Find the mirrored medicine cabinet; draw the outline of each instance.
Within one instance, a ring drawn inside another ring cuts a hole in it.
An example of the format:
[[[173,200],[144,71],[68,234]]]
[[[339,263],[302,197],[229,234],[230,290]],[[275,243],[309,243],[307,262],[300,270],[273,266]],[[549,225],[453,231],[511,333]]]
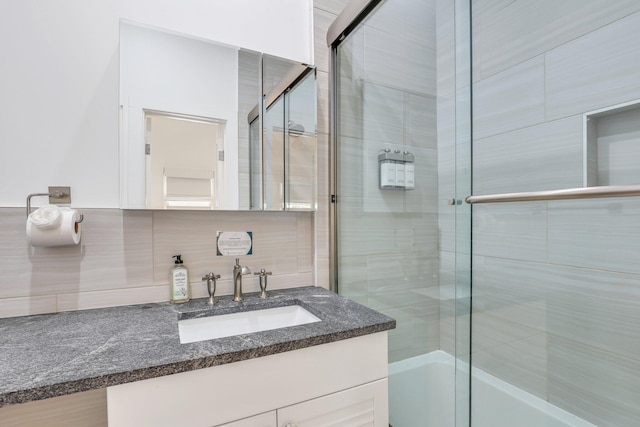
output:
[[[128,209],[237,210],[314,211],[317,207],[316,73],[314,67],[262,53],[122,21],[120,25],[120,130],[121,208]]]

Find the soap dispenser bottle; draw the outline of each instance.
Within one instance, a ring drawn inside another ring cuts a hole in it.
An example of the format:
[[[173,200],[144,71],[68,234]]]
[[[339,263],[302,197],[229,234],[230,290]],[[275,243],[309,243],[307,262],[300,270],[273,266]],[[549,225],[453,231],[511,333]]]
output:
[[[189,302],[191,296],[189,278],[188,269],[184,266],[180,254],[172,257],[176,259],[174,267],[170,269],[169,275],[170,295],[170,302],[174,304]]]

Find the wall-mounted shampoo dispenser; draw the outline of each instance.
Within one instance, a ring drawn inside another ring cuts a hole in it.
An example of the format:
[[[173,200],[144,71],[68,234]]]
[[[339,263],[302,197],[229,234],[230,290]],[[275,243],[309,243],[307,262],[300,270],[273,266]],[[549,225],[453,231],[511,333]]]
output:
[[[415,169],[414,165],[415,159],[414,155],[406,151],[402,153],[399,149],[392,152],[390,149],[385,149],[379,152],[378,156],[380,175],[380,189],[384,189],[407,190],[415,188]]]
[[[404,161],[405,187],[405,189],[410,190],[415,188],[415,156],[411,153],[407,151],[403,152]]]

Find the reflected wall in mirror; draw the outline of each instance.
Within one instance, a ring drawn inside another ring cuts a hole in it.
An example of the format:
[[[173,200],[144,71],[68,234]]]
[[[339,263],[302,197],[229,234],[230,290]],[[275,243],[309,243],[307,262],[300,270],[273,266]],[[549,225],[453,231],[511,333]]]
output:
[[[225,206],[225,180],[224,161],[221,161],[221,156],[224,152],[224,141],[226,124],[225,120],[171,114],[144,109],[145,125],[145,143],[153,154],[148,156],[149,162],[148,174],[146,182],[147,205],[153,208],[190,208],[215,209]]]
[[[317,209],[316,182],[317,171],[316,88],[315,68],[265,54],[263,58],[263,109],[264,123],[263,146],[263,170],[264,210],[300,210],[305,211]]]
[[[253,51],[190,37],[122,21],[120,27],[120,115],[121,207],[126,209],[315,210],[315,150],[303,163],[314,166],[304,168],[305,173],[291,170],[286,160],[301,161],[302,152],[292,155],[296,150],[290,152],[289,121],[296,120],[315,137],[315,72],[313,68]],[[313,100],[291,95],[308,75],[313,75]],[[302,104],[311,109],[302,115],[313,116],[313,123],[303,123],[305,119],[289,118],[291,109],[302,108]],[[289,203],[290,194],[304,194],[304,202]],[[296,180],[309,178],[313,174],[313,186]],[[270,140],[262,140],[268,134]]]

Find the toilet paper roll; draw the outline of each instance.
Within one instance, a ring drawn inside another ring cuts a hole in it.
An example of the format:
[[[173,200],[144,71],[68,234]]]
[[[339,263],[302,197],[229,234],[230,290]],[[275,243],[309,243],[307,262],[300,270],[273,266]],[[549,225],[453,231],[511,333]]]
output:
[[[55,227],[47,229],[43,229],[36,226],[30,218],[27,219],[26,230],[28,242],[35,247],[63,246],[64,245],[74,245],[79,243],[81,239],[81,224],[76,221],[80,221],[80,216],[76,210],[67,208],[60,208],[59,212],[61,217],[59,224]]]

